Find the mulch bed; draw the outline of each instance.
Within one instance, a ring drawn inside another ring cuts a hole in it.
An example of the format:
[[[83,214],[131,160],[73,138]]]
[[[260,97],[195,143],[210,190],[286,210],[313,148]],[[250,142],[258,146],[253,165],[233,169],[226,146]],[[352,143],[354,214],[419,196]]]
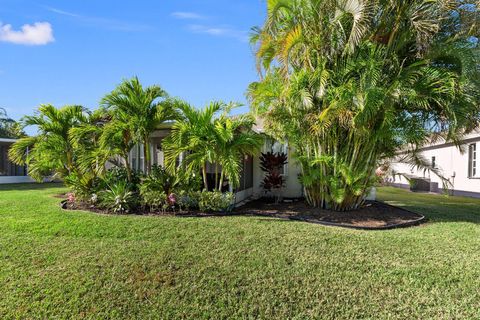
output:
[[[228,213],[206,213],[198,211],[156,212],[148,212],[142,211],[129,213],[131,214],[151,216],[205,217],[244,216],[253,216],[268,217],[314,223],[323,225],[366,230],[382,230],[413,226],[418,225],[426,221],[424,216],[407,210],[380,202],[374,201],[366,203],[361,209],[348,212],[336,212],[328,210],[310,207],[303,201],[299,200],[286,203],[273,203],[267,199],[258,199],[250,202]],[[84,204],[78,204],[72,205],[62,201],[61,205],[63,209],[70,210],[84,210],[102,214],[111,214],[110,212],[96,208],[92,206]],[[62,197],[62,194],[56,197]]]
[[[304,201],[299,201],[288,203],[282,203],[276,204],[260,199],[249,203],[235,210],[244,214],[267,216],[300,221],[325,225],[368,230],[381,230],[412,226],[420,224],[426,221],[425,216],[397,207],[375,201],[366,203],[365,206],[358,210],[347,212],[337,212],[316,208],[309,207]]]

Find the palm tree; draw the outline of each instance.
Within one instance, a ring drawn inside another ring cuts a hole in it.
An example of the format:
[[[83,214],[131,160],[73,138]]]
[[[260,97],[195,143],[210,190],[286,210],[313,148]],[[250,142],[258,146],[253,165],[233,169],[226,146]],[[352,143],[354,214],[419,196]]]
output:
[[[105,172],[107,161],[111,161],[118,153],[112,151],[112,145],[106,146],[103,142],[107,126],[111,123],[111,117],[106,110],[100,108],[88,114],[88,117],[81,123],[73,127],[69,131],[69,138],[73,148],[77,155],[76,162],[77,168],[83,175],[87,175],[92,178],[102,176]]]
[[[25,135],[25,134],[22,130],[17,122],[9,117],[5,109],[0,107],[0,137],[11,138],[17,138]]]
[[[374,171],[382,160],[395,156],[400,150],[411,154],[416,166],[432,169],[430,165],[416,155],[417,149],[429,139],[441,137],[458,143],[460,136],[479,124],[479,78],[478,33],[478,27],[465,28],[466,17],[478,16],[478,9],[474,3],[464,7],[465,2],[451,1],[301,0],[270,0],[268,4],[268,16],[263,27],[254,29],[251,42],[256,46],[258,66],[261,76],[260,82],[251,84],[248,94],[251,100],[253,111],[265,119],[267,132],[278,139],[287,141],[295,147],[302,170],[302,180],[308,202],[312,205],[337,210],[352,210],[362,205],[366,193],[375,181]]]
[[[174,170],[177,159],[183,154],[185,166],[190,173],[201,172],[205,190],[209,189],[207,174],[207,164],[214,164],[216,168],[214,189],[221,190],[225,176],[236,187],[239,183],[239,178],[243,156],[254,154],[259,148],[262,142],[262,138],[251,131],[253,120],[248,117],[228,118],[227,113],[232,106],[221,102],[212,102],[203,109],[199,110],[186,103],[177,103],[182,115],[173,126],[170,136],[164,141],[165,149],[165,160],[169,169]],[[221,167],[220,178],[218,174]]]
[[[58,109],[51,105],[41,105],[38,110],[37,114],[33,116],[27,116],[22,119],[23,126],[37,126],[38,134],[34,136],[22,138],[12,145],[9,151],[9,157],[16,165],[28,165],[29,175],[35,179],[40,181],[45,177],[54,174],[62,178],[71,174],[82,175],[81,171],[77,163],[79,156],[70,138],[70,130],[82,124],[88,122],[88,114],[86,109],[80,106],[68,106]]]
[[[130,128],[127,123],[116,120],[112,120],[104,126],[100,140],[100,148],[108,155],[110,159],[114,159],[116,155],[119,156],[123,159],[123,163],[127,173],[128,180],[132,182],[132,170],[129,157],[129,154],[135,144]]]
[[[184,102],[177,102],[178,108],[181,114],[178,119],[173,125],[171,133],[164,141],[165,158],[166,166],[171,172],[175,171],[177,159],[182,155],[188,154],[184,160],[189,173],[202,172],[204,188],[208,190],[207,169],[207,163],[214,163],[216,159],[215,150],[215,142],[213,123],[214,118],[218,112],[222,110],[223,104],[215,102],[210,103],[207,107],[202,110],[197,110],[192,106]]]
[[[241,166],[244,156],[252,156],[258,153],[263,143],[263,138],[258,134],[251,130],[255,122],[253,117],[249,115],[245,115],[233,118],[228,117],[224,114],[214,122],[214,127],[216,142],[216,146],[217,162],[221,169],[220,179],[215,178],[216,183],[219,183],[217,188],[220,192],[222,189],[224,178],[226,176],[234,188],[239,186]],[[214,171],[217,175],[218,168]]]
[[[159,86],[152,86],[144,88],[137,77],[124,81],[113,91],[102,99],[102,106],[106,107],[112,113],[114,126],[119,129],[125,139],[124,143],[128,145],[126,136],[130,136],[134,142],[143,144],[144,156],[144,168],[148,174],[151,170],[150,135],[157,129],[159,125],[167,121],[174,119],[176,114],[174,107],[168,99],[168,94]]]

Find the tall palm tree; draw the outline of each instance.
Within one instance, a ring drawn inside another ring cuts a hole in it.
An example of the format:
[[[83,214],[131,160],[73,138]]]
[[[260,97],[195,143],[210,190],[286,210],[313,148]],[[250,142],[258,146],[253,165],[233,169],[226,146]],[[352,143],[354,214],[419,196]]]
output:
[[[132,171],[129,154],[135,144],[130,128],[126,122],[116,120],[112,120],[104,126],[100,140],[100,148],[108,155],[110,159],[114,158],[115,156],[119,156],[123,159],[123,163],[127,173],[128,180],[131,182],[132,178]]]
[[[114,150],[111,145],[107,146],[103,143],[105,132],[107,127],[111,122],[111,117],[106,110],[100,108],[88,114],[88,116],[85,121],[73,127],[69,131],[69,138],[72,145],[77,156],[76,164],[78,169],[83,175],[87,175],[92,178],[100,176],[104,174],[106,168],[105,164],[114,157],[119,154],[111,150]]]
[[[23,126],[36,126],[38,131],[37,135],[20,139],[9,149],[9,157],[16,165],[28,165],[29,175],[35,179],[40,181],[45,177],[54,174],[62,178],[74,173],[79,176],[82,174],[77,162],[79,157],[79,152],[77,152],[70,138],[70,130],[88,121],[88,114],[86,109],[80,106],[68,106],[58,109],[51,105],[41,105],[38,110],[37,114],[33,116],[27,116],[22,119]]]
[[[216,143],[214,133],[213,122],[218,112],[225,108],[222,103],[213,102],[203,109],[199,110],[184,102],[178,102],[178,108],[180,112],[179,118],[173,125],[171,133],[164,141],[165,159],[167,168],[171,171],[175,170],[177,160],[182,154],[187,156],[183,159],[187,169],[191,173],[202,171],[204,188],[208,190],[207,167],[207,163],[215,163],[216,157],[215,151]]]
[[[253,117],[249,115],[245,115],[232,118],[224,114],[214,122],[214,131],[215,133],[217,162],[221,169],[219,181],[216,176],[217,189],[221,192],[223,185],[224,177],[227,177],[233,187],[239,187],[241,166],[245,156],[252,156],[258,153],[263,143],[263,138],[258,134],[252,131],[255,121]],[[218,168],[214,171],[217,175]]]
[[[212,102],[203,109],[196,109],[189,104],[183,103],[177,104],[182,114],[173,126],[171,134],[164,142],[167,167],[172,171],[175,167],[176,161],[180,155],[184,154],[184,162],[188,171],[192,173],[201,171],[205,189],[209,189],[207,174],[207,164],[215,164],[215,184],[212,188],[221,190],[225,176],[236,187],[239,183],[239,177],[241,169],[241,163],[244,155],[251,155],[257,152],[262,142],[262,138],[251,131],[253,120],[248,117],[228,118],[227,113],[232,106],[221,102]],[[218,177],[219,169],[221,170]]]
[[[151,171],[150,135],[157,129],[159,125],[167,121],[174,119],[176,114],[173,106],[168,99],[168,94],[160,87],[155,85],[144,88],[137,77],[123,81],[116,89],[102,99],[102,105],[112,112],[115,127],[119,128],[123,136],[130,135],[135,142],[143,144],[144,160],[144,167],[147,173]]]
[[[414,0],[410,1],[364,0],[271,0],[267,2],[268,15],[263,27],[254,29],[252,41],[256,48],[261,81],[251,84],[248,93],[252,103],[253,111],[265,118],[267,131],[276,138],[286,140],[295,147],[302,170],[302,180],[308,202],[312,205],[337,210],[352,210],[362,205],[366,193],[375,181],[374,171],[383,159],[395,156],[400,150],[411,153],[416,165],[433,170],[430,165],[414,154],[430,138],[440,137],[457,142],[462,134],[479,124],[479,66],[478,29],[474,23],[469,28],[464,25],[465,18],[478,19],[478,8],[473,2],[469,5],[455,0],[437,1]]]

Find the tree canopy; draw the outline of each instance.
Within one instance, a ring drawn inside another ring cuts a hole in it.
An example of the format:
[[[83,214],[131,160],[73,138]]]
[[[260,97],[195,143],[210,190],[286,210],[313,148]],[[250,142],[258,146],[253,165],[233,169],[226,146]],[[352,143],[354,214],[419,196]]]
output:
[[[305,187],[307,199],[312,205],[339,210],[357,209],[363,202],[366,194],[375,181],[375,170],[383,159],[395,156],[400,149],[409,151],[416,166],[429,166],[416,152],[418,148],[432,139],[440,137],[459,143],[461,136],[478,126],[480,117],[478,27],[478,4],[466,1],[440,0],[379,1],[375,0],[269,0],[267,4],[268,14],[263,27],[253,29],[252,42],[255,46],[261,80],[250,85],[248,93],[254,111],[265,119],[267,132],[280,139],[286,139],[295,147],[298,160],[302,167],[301,180]]]

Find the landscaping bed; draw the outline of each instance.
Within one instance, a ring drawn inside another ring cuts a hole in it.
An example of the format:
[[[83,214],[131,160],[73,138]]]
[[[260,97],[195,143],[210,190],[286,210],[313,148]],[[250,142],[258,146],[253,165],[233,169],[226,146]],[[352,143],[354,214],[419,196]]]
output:
[[[346,212],[337,212],[316,208],[309,207],[304,201],[295,201],[288,203],[272,203],[266,200],[260,199],[249,203],[242,207],[237,209],[237,212],[245,214],[268,216],[320,224],[359,229],[389,229],[401,227],[405,227],[419,224],[425,221],[425,216],[407,210],[376,201],[368,202],[358,210]]]
[[[389,229],[417,225],[425,221],[425,216],[407,210],[380,202],[375,201],[367,202],[363,207],[358,210],[346,212],[338,212],[310,207],[302,200],[292,200],[288,202],[274,203],[268,199],[259,199],[250,202],[230,212],[206,212],[199,210],[183,210],[179,209],[167,211],[152,211],[140,208],[129,214],[157,216],[200,217],[231,216],[259,216],[293,220],[326,225],[358,229],[375,230]],[[69,203],[66,199],[61,202],[62,209],[73,210],[84,210],[104,214],[112,214],[107,210],[103,210],[87,204],[79,203]],[[57,197],[64,197],[64,195],[58,195]]]

